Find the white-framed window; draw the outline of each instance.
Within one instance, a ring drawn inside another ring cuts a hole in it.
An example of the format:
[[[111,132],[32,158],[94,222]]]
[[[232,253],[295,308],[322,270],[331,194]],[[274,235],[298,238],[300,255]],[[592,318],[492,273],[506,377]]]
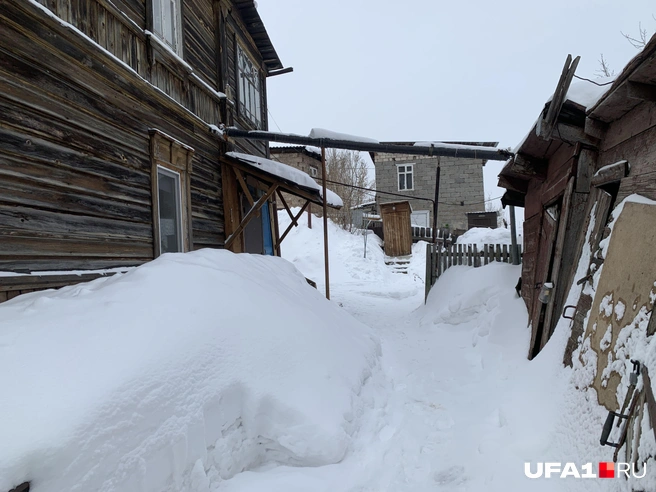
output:
[[[158,211],[159,229],[160,253],[177,252],[183,251],[182,229],[181,184],[180,174],[161,166],[157,166]]]
[[[413,164],[397,164],[398,186],[398,191],[409,190],[414,190],[413,169]]]
[[[169,46],[175,53],[180,54],[181,50],[181,0],[151,0],[152,6],[153,31],[155,35]]]
[[[318,176],[318,169],[315,167],[310,166],[309,168],[311,177],[313,177],[313,178]]]
[[[240,113],[252,122],[259,128],[262,120],[261,111],[261,94],[260,73],[253,62],[240,45],[237,46],[238,58],[238,87],[239,107]]]

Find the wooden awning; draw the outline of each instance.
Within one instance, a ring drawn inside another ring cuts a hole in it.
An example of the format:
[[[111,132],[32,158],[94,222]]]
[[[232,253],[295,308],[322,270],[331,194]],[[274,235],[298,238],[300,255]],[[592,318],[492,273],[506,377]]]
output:
[[[245,187],[244,176],[251,176],[268,187],[275,184],[279,192],[285,192],[303,199],[309,202],[322,206],[323,202],[319,186],[313,187],[309,183],[316,183],[310,176],[305,173],[290,166],[271,160],[252,156],[253,159],[274,164],[283,169],[288,168],[298,173],[304,174],[310,181],[307,186],[289,176],[288,173],[279,173],[273,172],[265,167],[255,165],[253,161],[236,153],[229,153],[221,157],[221,162],[232,167],[236,174],[243,191]],[[328,207],[335,209],[342,208],[335,201],[330,199],[331,192],[328,189],[329,193]]]

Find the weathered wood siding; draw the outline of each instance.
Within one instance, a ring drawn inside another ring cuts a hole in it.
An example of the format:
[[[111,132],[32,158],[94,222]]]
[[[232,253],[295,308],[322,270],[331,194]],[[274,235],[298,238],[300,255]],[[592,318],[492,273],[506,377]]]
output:
[[[605,136],[596,169],[623,160],[627,160],[630,166],[629,176],[622,178],[616,202],[619,202],[632,193],[637,193],[652,199],[656,199],[656,103],[644,101],[621,118],[610,124]]]
[[[30,3],[0,0],[0,217],[0,270],[45,270],[92,269],[139,264],[153,258],[153,236],[149,128],[157,128],[195,149],[191,182],[193,248],[222,246],[224,238],[221,175],[218,159],[223,145],[209,132],[208,123],[219,124],[219,104],[213,104],[214,109],[191,113],[193,90],[163,93],[154,87],[177,74],[158,79],[158,62],[148,59],[150,41],[137,27],[145,22],[135,17],[145,11],[142,2],[120,2],[139,25],[135,25],[108,2],[93,0],[42,2],[90,37],[91,41]],[[216,99],[201,84],[197,84],[205,98]],[[120,62],[99,48],[92,39],[119,58]],[[187,84],[194,77],[185,71]]]
[[[226,92],[228,96],[226,118],[229,124],[242,129],[268,129],[266,97],[266,71],[263,61],[239,16],[235,14],[236,9],[234,8],[225,14],[225,28],[226,34],[224,76],[226,83]],[[242,115],[239,108],[239,100],[237,47],[240,43],[259,69],[261,90],[261,105],[262,111],[260,128],[256,127],[250,120]],[[239,140],[235,145],[237,151],[268,157],[268,143],[260,141]]]

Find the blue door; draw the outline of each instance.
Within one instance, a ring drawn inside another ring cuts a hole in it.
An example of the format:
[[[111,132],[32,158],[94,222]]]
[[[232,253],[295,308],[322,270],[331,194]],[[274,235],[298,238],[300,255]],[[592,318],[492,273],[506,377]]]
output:
[[[274,256],[273,240],[270,216],[269,204],[265,203],[261,209],[262,227],[263,242],[264,254]]]

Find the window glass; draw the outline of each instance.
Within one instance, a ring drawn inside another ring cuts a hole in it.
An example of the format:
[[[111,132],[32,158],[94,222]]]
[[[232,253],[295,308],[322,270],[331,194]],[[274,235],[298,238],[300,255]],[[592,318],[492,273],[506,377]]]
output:
[[[242,46],[238,46],[239,90],[239,106],[241,114],[253,122],[258,128],[261,122],[261,108],[260,81],[259,72],[251,60],[241,47]]]
[[[178,174],[161,168],[158,171],[158,197],[161,253],[174,252],[180,252],[182,249],[180,217],[181,219],[180,202],[180,179]]]
[[[155,34],[175,51],[177,52],[179,47],[178,36],[178,0],[152,0],[153,10],[153,29]]]
[[[399,191],[406,190],[413,190],[413,165],[411,164],[409,165],[401,165],[397,166],[398,182],[398,187]]]

